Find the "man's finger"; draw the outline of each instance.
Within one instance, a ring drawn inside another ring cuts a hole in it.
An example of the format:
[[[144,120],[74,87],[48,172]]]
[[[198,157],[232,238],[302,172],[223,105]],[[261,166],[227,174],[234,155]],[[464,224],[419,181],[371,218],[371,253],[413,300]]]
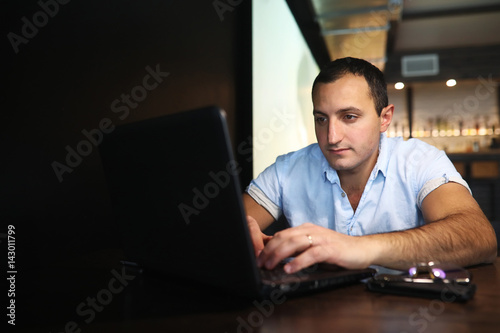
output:
[[[284,266],[285,272],[289,273],[294,273],[301,270],[313,265],[324,261],[327,259],[324,255],[325,251],[321,251],[321,247],[312,247],[303,252],[295,258]]]
[[[248,226],[251,238],[255,253],[255,254],[257,258],[264,248],[264,242],[263,235],[257,222],[253,217],[249,216],[247,216]],[[266,242],[268,241],[267,239]]]

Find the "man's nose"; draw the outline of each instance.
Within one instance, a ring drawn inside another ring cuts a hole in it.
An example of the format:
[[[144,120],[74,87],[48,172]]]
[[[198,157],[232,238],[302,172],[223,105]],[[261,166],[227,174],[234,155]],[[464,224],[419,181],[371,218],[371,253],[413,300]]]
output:
[[[334,121],[330,121],[329,123],[328,130],[328,143],[332,145],[334,145],[338,143],[342,140],[343,136],[343,131],[341,126],[338,122]]]

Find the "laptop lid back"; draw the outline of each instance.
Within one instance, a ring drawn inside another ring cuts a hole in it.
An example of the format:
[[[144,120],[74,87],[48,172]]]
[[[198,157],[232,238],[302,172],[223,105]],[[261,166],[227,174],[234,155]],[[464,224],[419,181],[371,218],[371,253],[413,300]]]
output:
[[[159,270],[163,272],[201,281],[208,284],[234,289],[247,294],[258,293],[259,278],[242,203],[238,174],[241,170],[233,156],[226,123],[223,112],[216,107],[207,107],[125,125],[117,128],[105,137],[100,147],[101,156],[114,210],[120,229],[122,244],[127,256],[147,269]]]

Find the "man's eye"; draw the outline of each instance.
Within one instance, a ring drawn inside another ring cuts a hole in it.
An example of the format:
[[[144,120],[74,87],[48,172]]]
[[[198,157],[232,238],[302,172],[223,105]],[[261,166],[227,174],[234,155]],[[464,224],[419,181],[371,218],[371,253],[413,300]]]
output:
[[[325,118],[327,117],[316,117],[315,120],[317,123],[325,123],[327,119]]]
[[[346,115],[345,118],[347,120],[355,120],[357,117],[358,116],[352,115]]]

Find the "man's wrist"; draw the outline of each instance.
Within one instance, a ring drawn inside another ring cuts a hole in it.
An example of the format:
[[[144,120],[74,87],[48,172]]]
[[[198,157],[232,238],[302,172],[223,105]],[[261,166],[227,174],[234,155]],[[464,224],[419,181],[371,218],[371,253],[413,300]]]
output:
[[[367,253],[369,265],[375,265],[388,267],[392,266],[399,261],[398,256],[396,252],[398,251],[396,246],[393,246],[394,239],[389,239],[388,235],[384,234],[377,234],[373,235],[362,236],[363,240],[365,243],[365,253]]]

